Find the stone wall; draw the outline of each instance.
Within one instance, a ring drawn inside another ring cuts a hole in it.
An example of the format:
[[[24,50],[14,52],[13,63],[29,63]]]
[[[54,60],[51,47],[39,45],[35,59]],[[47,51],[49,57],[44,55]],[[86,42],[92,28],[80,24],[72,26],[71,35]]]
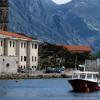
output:
[[[16,74],[17,72],[18,66],[17,62],[18,64],[18,58],[16,57],[8,56],[10,57],[6,56],[0,56],[0,74]]]

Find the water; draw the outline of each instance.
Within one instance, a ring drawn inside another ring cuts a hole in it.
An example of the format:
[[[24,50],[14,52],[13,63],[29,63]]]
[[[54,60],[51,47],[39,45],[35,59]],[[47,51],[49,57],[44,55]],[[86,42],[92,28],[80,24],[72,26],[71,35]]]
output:
[[[33,79],[35,80],[20,80],[17,82],[14,80],[0,80],[0,100],[90,100],[88,99],[93,100],[99,100],[100,96],[100,91],[91,93],[74,93],[69,91],[72,90],[72,89],[67,80],[68,79],[35,79],[37,80]]]

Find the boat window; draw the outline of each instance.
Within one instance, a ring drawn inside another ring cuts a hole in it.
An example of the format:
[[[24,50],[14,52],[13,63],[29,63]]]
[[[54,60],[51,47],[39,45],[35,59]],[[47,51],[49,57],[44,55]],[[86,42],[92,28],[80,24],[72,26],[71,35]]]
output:
[[[80,78],[84,79],[85,78],[85,74],[80,74]]]
[[[73,78],[78,78],[78,76],[79,75],[75,74],[74,73]]]
[[[87,74],[87,78],[89,79],[92,79],[92,74]]]
[[[93,79],[96,79],[97,78],[95,73],[94,75],[93,73]]]
[[[100,82],[97,83],[100,85]]]

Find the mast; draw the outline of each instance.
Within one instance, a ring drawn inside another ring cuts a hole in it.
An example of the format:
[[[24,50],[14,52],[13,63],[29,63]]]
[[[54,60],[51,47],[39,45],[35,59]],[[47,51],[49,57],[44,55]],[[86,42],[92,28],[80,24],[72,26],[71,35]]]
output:
[[[77,54],[75,57],[75,70],[77,70]]]

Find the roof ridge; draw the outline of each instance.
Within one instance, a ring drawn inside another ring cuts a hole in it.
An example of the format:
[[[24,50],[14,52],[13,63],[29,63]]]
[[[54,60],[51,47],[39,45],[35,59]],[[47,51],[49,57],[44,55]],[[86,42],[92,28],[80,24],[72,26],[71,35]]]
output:
[[[21,34],[14,32],[2,31],[0,31],[0,34],[5,35],[12,36],[13,37],[25,39],[30,40],[32,40],[32,38],[25,35],[26,34]]]

